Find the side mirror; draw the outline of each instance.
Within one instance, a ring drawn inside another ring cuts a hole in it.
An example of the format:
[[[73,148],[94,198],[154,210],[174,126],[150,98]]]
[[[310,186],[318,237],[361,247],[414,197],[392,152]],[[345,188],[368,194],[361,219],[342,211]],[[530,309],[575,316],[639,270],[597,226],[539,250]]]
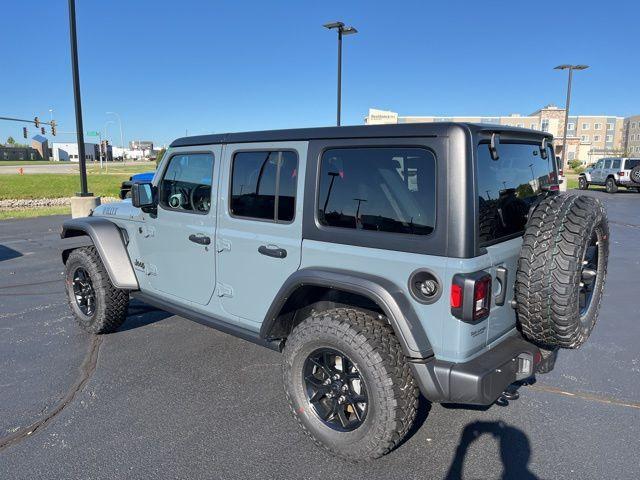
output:
[[[155,201],[154,188],[151,183],[133,183],[131,189],[132,206],[140,208],[144,211],[148,211],[156,207]]]

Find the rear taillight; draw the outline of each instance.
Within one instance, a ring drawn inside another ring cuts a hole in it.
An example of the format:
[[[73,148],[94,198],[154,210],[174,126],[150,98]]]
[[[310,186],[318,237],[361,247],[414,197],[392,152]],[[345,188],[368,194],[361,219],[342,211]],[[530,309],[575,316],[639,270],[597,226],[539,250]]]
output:
[[[626,172],[618,172],[618,174],[620,177],[624,177],[625,173]]]
[[[451,287],[450,300],[451,312],[455,317],[467,322],[476,322],[485,318],[489,315],[491,304],[492,280],[491,275],[483,271],[466,274],[456,274],[453,278]]]
[[[452,309],[457,309],[462,307],[463,297],[463,290],[462,286],[454,283],[451,289],[451,301],[450,301]]]
[[[485,277],[475,282],[474,293],[473,300],[474,298],[473,307],[473,319],[478,320],[485,317],[489,314],[490,306],[491,280],[491,275],[486,275]]]
[[[563,169],[559,169],[558,172],[559,176],[564,176],[564,174]]]

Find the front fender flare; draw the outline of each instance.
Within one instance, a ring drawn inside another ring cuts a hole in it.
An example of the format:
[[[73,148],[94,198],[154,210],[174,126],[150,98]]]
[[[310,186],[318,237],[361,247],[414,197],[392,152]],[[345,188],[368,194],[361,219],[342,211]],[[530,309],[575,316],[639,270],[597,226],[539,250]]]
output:
[[[139,286],[136,276],[127,252],[122,234],[118,226],[106,218],[98,217],[84,217],[64,221],[61,234],[61,239],[71,239],[85,235],[89,237],[98,252],[113,285],[117,288],[131,290],[138,290]],[[69,250],[63,247],[63,251]]]
[[[345,291],[366,297],[373,301],[381,308],[395,332],[406,356],[424,358],[432,356],[433,350],[419,318],[405,293],[394,283],[382,277],[343,270],[326,268],[304,268],[293,273],[282,286],[271,305],[266,315],[260,331],[261,338],[270,339],[270,333],[278,320],[279,314],[288,299],[300,287],[310,285]]]

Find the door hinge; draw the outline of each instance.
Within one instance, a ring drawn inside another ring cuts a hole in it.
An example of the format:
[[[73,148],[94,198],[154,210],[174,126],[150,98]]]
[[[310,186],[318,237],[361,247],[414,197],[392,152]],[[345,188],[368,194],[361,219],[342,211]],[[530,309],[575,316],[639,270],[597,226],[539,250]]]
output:
[[[217,283],[216,288],[216,292],[218,297],[233,297],[233,290],[231,286],[221,283]]]
[[[138,228],[138,232],[146,238],[153,237],[155,236],[155,228],[151,226],[143,225]]]
[[[231,243],[228,239],[218,238],[216,242],[216,249],[218,253],[222,252],[225,250],[230,251],[231,249]]]

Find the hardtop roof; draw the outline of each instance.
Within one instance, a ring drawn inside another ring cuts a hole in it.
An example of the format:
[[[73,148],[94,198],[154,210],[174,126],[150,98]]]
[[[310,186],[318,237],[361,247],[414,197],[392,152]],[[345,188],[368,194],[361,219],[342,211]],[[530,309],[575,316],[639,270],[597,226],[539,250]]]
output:
[[[425,123],[393,124],[305,128],[228,133],[182,137],[175,140],[171,143],[171,147],[197,146],[202,145],[286,141],[296,141],[330,139],[361,138],[406,137],[435,137],[448,135],[451,129],[460,128],[466,129],[471,133],[491,132],[502,133],[512,132],[516,134],[526,134],[541,140],[543,137],[552,138],[550,134],[539,131],[502,125],[461,122],[429,122]]]

